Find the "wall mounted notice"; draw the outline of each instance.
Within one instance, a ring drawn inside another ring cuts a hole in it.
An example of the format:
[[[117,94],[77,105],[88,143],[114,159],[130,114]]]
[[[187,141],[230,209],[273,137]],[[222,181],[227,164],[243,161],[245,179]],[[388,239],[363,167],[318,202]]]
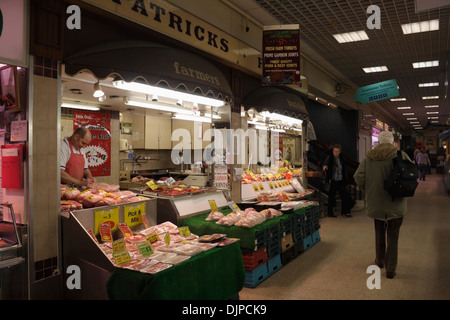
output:
[[[268,26],[264,27],[263,36],[263,85],[276,85],[297,84],[301,84],[300,69],[300,34],[299,25],[282,25],[280,26]]]
[[[27,130],[28,124],[27,120],[22,120],[18,121],[12,121],[11,124],[11,136],[10,140],[13,141],[27,141]]]

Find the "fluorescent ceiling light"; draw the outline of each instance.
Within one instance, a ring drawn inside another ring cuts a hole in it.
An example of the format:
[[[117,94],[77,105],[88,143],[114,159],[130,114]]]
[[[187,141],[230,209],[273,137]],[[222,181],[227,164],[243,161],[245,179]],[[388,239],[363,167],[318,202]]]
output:
[[[439,117],[428,117],[428,119],[439,119]]]
[[[414,113],[404,113],[402,114],[406,116],[410,115],[414,115]]]
[[[77,103],[73,102],[63,101],[61,105],[61,107],[77,109],[85,110],[96,111],[100,110],[101,109],[97,106],[88,104]]]
[[[404,24],[401,25],[403,33],[406,34],[418,33],[423,32],[439,30],[439,19],[434,19],[436,20],[432,20],[419,22]]]
[[[418,124],[421,122],[417,121],[410,121],[411,124]]]
[[[297,124],[302,124],[303,121],[302,120],[286,116],[277,113],[273,113],[266,111],[264,111],[260,113],[263,117],[267,117],[273,120],[276,120],[281,121],[290,125]]]
[[[389,100],[392,101],[394,102],[395,101],[406,101],[406,98],[393,98]]]
[[[211,118],[204,117],[202,116],[194,115],[176,114],[172,117],[172,119],[185,120],[189,121],[200,122],[211,123]]]
[[[173,106],[166,104],[150,101],[141,100],[137,99],[133,99],[128,97],[124,97],[124,104],[151,109],[159,110],[169,112],[170,112],[193,115],[193,111],[186,109]]]
[[[117,80],[112,82],[115,87],[120,89],[132,91],[146,94],[150,95],[154,95],[161,96],[177,100],[189,101],[189,102],[212,106],[213,107],[221,107],[225,105],[224,101],[207,97],[186,93],[181,92],[169,89],[162,88],[134,82],[126,82],[122,80]]]
[[[439,86],[439,83],[437,82],[434,82],[430,83],[421,83],[417,86],[422,87],[428,87]]]
[[[367,67],[362,69],[367,73],[379,72],[383,72],[388,71],[388,68],[385,66],[379,66],[375,67]]]
[[[360,30],[362,31],[351,32],[347,33],[335,34],[333,36],[339,43],[343,43],[359,41],[368,40],[370,39],[364,30]]]
[[[410,106],[407,106],[403,107],[398,107],[396,108],[400,110],[405,109],[411,109],[411,107]]]
[[[433,120],[435,121],[431,121],[431,123],[438,123],[440,121]]]
[[[435,112],[427,112],[425,113],[429,115],[432,114],[439,114],[439,112],[437,111]]]
[[[424,100],[435,99],[439,99],[439,96],[423,96],[422,99]]]
[[[222,118],[218,115],[213,114],[212,117],[214,119],[220,119]],[[207,118],[211,118],[211,114],[207,113],[206,112],[203,116]]]
[[[439,66],[439,61],[437,60],[432,61],[416,62],[412,64],[415,69],[419,68],[423,68]]]
[[[429,106],[425,106],[425,108],[437,108],[440,106],[438,105],[427,105]]]
[[[413,120],[417,120],[417,118],[407,118],[408,121]]]

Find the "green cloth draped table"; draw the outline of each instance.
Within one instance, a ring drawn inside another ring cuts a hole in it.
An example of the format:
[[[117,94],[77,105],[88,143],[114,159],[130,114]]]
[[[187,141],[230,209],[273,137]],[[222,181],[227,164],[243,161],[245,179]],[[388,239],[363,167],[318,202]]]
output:
[[[226,246],[214,248],[193,256],[189,259],[160,272],[155,274],[150,274],[126,269],[116,268],[107,281],[107,289],[108,297],[112,300],[196,300],[223,300],[235,296],[243,287],[245,279],[245,273],[242,254],[239,245],[239,241]]]

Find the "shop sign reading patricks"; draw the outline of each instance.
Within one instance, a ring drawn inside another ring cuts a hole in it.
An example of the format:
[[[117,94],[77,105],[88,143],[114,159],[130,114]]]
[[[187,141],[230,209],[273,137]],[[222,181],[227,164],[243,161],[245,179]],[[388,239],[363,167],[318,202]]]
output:
[[[399,91],[397,85],[397,80],[393,79],[359,88],[353,98],[359,102],[363,104],[377,101],[399,96]]]

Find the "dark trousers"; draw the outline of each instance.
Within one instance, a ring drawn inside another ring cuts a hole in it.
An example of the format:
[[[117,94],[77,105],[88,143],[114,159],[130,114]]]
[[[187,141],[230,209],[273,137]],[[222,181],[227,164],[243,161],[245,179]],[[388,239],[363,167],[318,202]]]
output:
[[[343,181],[339,181],[331,180],[330,183],[330,187],[328,197],[328,215],[333,215],[333,209],[336,205],[336,192],[339,192],[341,199],[342,203],[341,214],[345,214],[350,213],[351,208],[353,200],[350,195],[349,191],[347,190],[346,185]]]
[[[424,164],[419,164],[419,179],[425,180],[425,178],[428,168],[428,166]]]
[[[399,233],[403,218],[399,218],[386,221],[378,220],[374,219],[375,232],[376,262],[377,265],[385,265],[387,272],[395,272],[397,264],[398,252],[398,243]]]

